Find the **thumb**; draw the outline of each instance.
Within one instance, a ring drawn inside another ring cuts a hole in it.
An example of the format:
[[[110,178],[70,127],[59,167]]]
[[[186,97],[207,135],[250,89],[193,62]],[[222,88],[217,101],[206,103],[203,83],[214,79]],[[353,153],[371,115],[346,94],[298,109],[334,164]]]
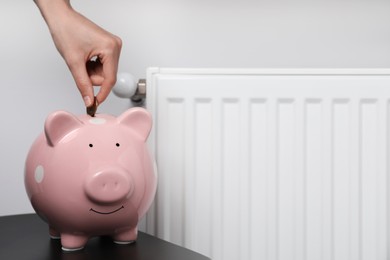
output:
[[[83,61],[79,61],[69,65],[69,68],[81,95],[84,101],[86,107],[90,107],[93,103],[94,97],[94,92],[92,83],[89,77],[87,72],[85,63]]]

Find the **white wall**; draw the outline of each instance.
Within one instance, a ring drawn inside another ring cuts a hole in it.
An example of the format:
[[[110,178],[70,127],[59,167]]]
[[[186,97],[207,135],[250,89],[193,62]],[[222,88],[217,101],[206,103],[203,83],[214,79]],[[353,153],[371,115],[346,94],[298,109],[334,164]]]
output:
[[[113,0],[72,0],[74,7],[98,24],[120,36],[124,43],[119,70],[133,73],[137,77],[145,77],[145,69],[150,66],[169,67],[348,67],[354,68],[369,67],[390,67],[390,2],[372,0],[358,1],[305,1],[196,0]],[[29,147],[42,128],[45,118],[52,110],[63,109],[76,113],[84,113],[83,104],[65,64],[56,51],[44,22],[32,1],[2,0],[0,4],[0,77],[0,109],[2,116],[0,143],[0,215],[24,213],[33,211],[25,194],[23,180],[24,160]],[[118,114],[129,106],[130,102],[111,95],[105,104],[100,107],[99,112]]]

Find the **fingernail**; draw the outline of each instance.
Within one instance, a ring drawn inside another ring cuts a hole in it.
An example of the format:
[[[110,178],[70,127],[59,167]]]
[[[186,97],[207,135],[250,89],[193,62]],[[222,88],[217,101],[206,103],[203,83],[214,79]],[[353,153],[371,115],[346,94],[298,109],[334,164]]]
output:
[[[86,107],[88,107],[92,105],[92,102],[90,97],[88,96],[84,96],[83,99]]]

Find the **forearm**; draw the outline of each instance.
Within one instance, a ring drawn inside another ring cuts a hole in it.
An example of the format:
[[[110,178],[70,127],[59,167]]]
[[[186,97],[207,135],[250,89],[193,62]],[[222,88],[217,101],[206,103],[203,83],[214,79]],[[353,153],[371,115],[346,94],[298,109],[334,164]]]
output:
[[[49,27],[50,28],[55,27],[55,22],[61,20],[61,18],[66,16],[69,11],[72,11],[72,8],[70,4],[70,0],[34,0],[35,3],[39,9],[44,19]]]
[[[40,10],[46,12],[46,11],[50,11],[50,9],[54,10],[54,9],[66,7],[70,7],[70,0],[33,0]]]

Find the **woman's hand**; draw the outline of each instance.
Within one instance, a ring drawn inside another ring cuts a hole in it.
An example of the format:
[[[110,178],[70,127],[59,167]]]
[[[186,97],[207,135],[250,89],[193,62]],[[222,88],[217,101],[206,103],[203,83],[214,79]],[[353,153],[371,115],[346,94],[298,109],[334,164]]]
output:
[[[119,59],[122,43],[120,38],[106,31],[91,21],[74,10],[71,6],[69,0],[35,0],[48,26],[56,47],[64,59],[70,70],[87,108],[93,104],[94,97],[93,86],[100,86],[100,89],[96,97],[99,104],[105,100],[115,83]]]

